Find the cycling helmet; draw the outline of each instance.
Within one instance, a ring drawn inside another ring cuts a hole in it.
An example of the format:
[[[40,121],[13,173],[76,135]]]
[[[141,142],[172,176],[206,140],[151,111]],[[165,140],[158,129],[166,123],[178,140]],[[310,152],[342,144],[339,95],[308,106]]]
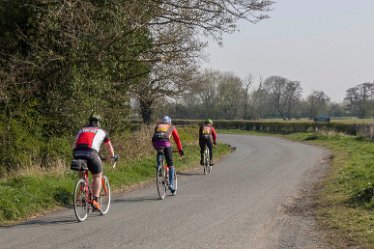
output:
[[[93,113],[89,118],[89,122],[96,122],[94,121],[99,122],[101,121],[101,116],[95,113]]]
[[[161,122],[165,124],[171,124],[171,118],[169,116],[165,116],[163,117]]]
[[[213,125],[213,121],[210,119],[206,119],[205,122],[206,124],[210,124]]]

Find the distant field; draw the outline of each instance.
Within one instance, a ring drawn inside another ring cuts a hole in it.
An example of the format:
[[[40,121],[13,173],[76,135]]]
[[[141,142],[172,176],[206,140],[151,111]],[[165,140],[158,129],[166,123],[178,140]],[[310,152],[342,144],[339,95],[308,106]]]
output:
[[[374,123],[374,118],[368,119],[350,118],[342,117],[338,117],[336,118],[332,117],[331,120],[332,123],[336,123],[355,124],[363,124]],[[245,121],[262,122],[266,123],[269,122],[274,122],[293,123],[297,123],[310,122],[314,123],[314,121],[310,119],[304,118],[299,119],[286,120],[280,119],[269,119],[251,120],[247,120]]]

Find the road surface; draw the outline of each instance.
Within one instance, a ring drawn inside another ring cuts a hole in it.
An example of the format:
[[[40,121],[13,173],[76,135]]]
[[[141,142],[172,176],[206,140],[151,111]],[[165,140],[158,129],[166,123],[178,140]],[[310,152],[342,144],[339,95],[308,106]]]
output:
[[[314,248],[323,246],[323,242],[316,231],[312,217],[299,208],[311,209],[302,204],[304,194],[309,193],[308,189],[321,175],[321,161],[327,152],[316,147],[275,138],[240,135],[220,135],[219,139],[237,148],[234,152],[217,162],[211,175],[203,176],[201,168],[185,172],[180,172],[178,180],[178,191],[176,196],[169,196],[162,200],[158,199],[157,192],[154,183],[122,195],[114,200],[107,216],[93,214],[83,223],[76,222],[73,210],[69,209],[23,223],[0,229],[0,249],[33,248],[37,249],[50,248],[64,249],[81,248],[128,248],[132,249],[143,248],[210,248],[251,248],[255,249],[290,248]]]

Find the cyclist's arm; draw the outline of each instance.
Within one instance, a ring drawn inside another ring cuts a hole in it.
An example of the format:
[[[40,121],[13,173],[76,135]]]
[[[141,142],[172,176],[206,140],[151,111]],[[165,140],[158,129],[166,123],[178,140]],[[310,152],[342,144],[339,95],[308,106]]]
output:
[[[182,152],[183,148],[182,147],[181,141],[178,133],[175,127],[173,131],[172,130],[172,135],[177,146],[179,152]]]
[[[202,136],[202,132],[203,126],[200,126],[199,131],[199,138],[203,137]]]
[[[217,135],[215,130],[214,127],[210,127],[212,128],[211,132],[212,130],[212,135],[214,143],[216,143],[216,141]]]
[[[103,144],[105,145],[105,146],[111,157],[112,159],[114,156],[114,150],[110,140],[109,140]]]

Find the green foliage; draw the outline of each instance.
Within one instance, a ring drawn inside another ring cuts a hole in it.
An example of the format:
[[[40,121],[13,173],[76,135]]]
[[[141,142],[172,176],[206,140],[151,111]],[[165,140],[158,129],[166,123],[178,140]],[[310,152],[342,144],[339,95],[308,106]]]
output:
[[[125,131],[130,108],[128,90],[130,85],[135,85],[149,73],[151,64],[139,61],[138,56],[148,50],[153,43],[148,27],[133,29],[132,24],[134,16],[129,16],[129,9],[139,5],[125,1],[79,1],[72,5],[57,1],[47,2],[39,0],[0,1],[0,13],[3,17],[0,23],[1,36],[0,43],[0,119],[0,175],[13,170],[38,165],[49,166],[53,161],[66,159],[68,152],[67,137],[71,137],[81,126],[85,125],[91,112],[96,111],[104,117],[103,125],[111,133]],[[141,18],[152,18],[151,12],[143,16]]]
[[[269,120],[262,120],[214,120],[214,126],[218,129],[255,131],[260,132],[289,134],[297,132],[310,132],[315,131],[317,126],[318,131],[342,133],[349,135],[358,135],[363,138],[370,139],[374,139],[374,126],[371,120],[366,120],[334,121],[327,123],[320,123],[316,124],[315,122],[308,120],[293,120],[289,121]],[[174,124],[185,125],[200,125],[204,120],[174,120]]]
[[[197,142],[198,141],[199,133],[199,126],[196,125],[192,126],[179,126],[177,125],[176,127],[179,133],[182,142],[182,146],[184,144],[192,144]]]
[[[11,119],[4,123],[0,123],[0,175],[2,175],[8,171],[27,167],[38,161],[39,157],[40,149],[41,142],[34,137],[21,123],[15,120]]]
[[[339,135],[323,135],[317,134],[315,139],[311,143],[324,146],[331,150],[333,157],[331,162],[332,168],[324,181],[324,186],[318,196],[316,209],[319,224],[335,232],[328,232],[329,239],[333,241],[334,246],[338,246],[346,247],[346,241],[349,241],[350,245],[365,248],[371,248],[374,242],[372,234],[373,232],[373,223],[374,209],[373,187],[374,175],[374,144],[366,140],[357,140],[355,136]],[[311,136],[307,133],[289,134],[287,137],[293,139],[301,141]]]
[[[40,176],[37,175],[33,176],[21,176],[0,180],[0,194],[2,197],[0,200],[0,222],[3,223],[18,219],[22,217],[29,217],[35,214],[35,213],[56,207],[62,204],[67,204],[67,198],[73,190],[74,179],[70,177],[65,177],[46,175],[42,175]]]
[[[71,159],[72,151],[72,145],[67,137],[51,137],[50,139],[41,146],[41,151],[42,165],[45,167],[51,167],[55,166],[56,162],[59,160],[63,160],[63,162],[67,162]]]

